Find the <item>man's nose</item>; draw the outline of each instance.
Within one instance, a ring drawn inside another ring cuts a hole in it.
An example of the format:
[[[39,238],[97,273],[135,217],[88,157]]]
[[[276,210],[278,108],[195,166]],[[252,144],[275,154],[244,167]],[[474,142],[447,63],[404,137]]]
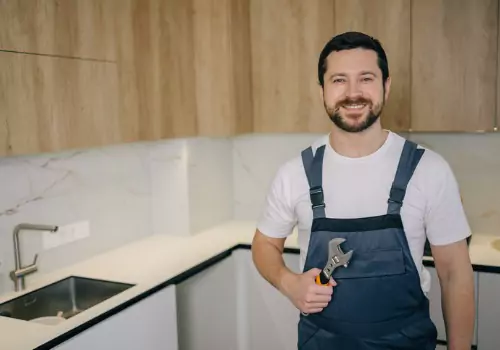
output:
[[[362,93],[360,88],[357,82],[350,82],[347,87],[346,96],[347,97],[351,99],[361,97]]]

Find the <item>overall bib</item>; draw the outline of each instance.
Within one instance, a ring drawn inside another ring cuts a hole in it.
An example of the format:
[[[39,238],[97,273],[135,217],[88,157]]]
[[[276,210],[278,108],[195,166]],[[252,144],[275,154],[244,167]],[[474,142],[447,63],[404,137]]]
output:
[[[418,149],[416,144],[410,141],[406,141],[402,151],[388,200],[388,209],[386,215],[351,219],[325,218],[325,206],[322,188],[322,168],[325,145],[318,148],[313,157],[311,146],[302,152],[302,158],[309,184],[313,216],[310,239],[305,263],[304,271],[314,268],[324,269],[328,258],[328,244],[331,239],[338,237],[347,239],[341,247],[344,252],[354,250],[353,255],[347,267],[337,267],[332,276],[338,284],[333,289],[332,298],[327,307],[320,312],[301,316],[298,326],[298,350],[387,350],[392,349],[425,350],[436,349],[437,330],[429,315],[429,302],[421,288],[419,275],[411,255],[401,218],[400,213],[407,186],[425,150]]]

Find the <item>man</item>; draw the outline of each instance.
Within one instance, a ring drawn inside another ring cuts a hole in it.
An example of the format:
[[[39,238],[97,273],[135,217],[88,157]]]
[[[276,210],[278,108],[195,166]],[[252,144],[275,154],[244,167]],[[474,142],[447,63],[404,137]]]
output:
[[[470,349],[474,326],[473,275],[466,242],[470,230],[461,202],[457,182],[447,162],[439,155],[382,128],[380,116],[390,91],[391,83],[386,55],[379,41],[363,33],[347,32],[332,38],[325,46],[319,57],[318,70],[321,97],[326,111],[332,122],[330,133],[281,166],[273,181],[254,237],[252,251],[254,263],[262,276],[292,302],[301,312],[298,328],[298,348],[347,350],[396,349],[428,350],[436,347],[437,331],[429,316],[429,304],[426,295],[430,287],[430,276],[421,264],[425,241],[429,240],[442,291],[442,302],[449,350]],[[328,258],[328,243],[334,238],[344,238],[343,251],[354,251],[349,264],[336,269],[328,285],[315,285],[315,278],[325,266]],[[284,242],[296,225],[301,252],[300,261],[303,273],[295,274],[285,266],[282,257]]]

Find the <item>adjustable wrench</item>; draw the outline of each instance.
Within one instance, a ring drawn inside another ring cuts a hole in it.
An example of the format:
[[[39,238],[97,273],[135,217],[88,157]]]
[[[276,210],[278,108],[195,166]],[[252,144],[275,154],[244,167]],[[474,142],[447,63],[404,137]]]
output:
[[[350,260],[353,254],[353,250],[351,250],[346,253],[343,252],[340,245],[347,240],[343,238],[335,238],[329,241],[329,257],[327,263],[322,271],[316,276],[315,280],[316,284],[325,286],[329,284],[330,278],[337,267],[342,266],[347,267]],[[308,313],[301,312],[305,317]]]
[[[337,267],[342,266],[347,267],[353,253],[353,249],[346,253],[343,252],[340,246],[342,243],[346,241],[344,238],[333,238],[329,243],[329,257],[326,265],[320,274],[315,279],[317,285],[327,285],[333,272]]]

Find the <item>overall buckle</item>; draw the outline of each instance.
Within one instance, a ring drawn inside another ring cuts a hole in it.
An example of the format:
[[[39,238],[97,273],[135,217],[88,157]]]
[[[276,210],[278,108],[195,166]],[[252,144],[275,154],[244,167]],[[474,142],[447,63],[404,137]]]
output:
[[[396,203],[402,205],[406,190],[396,187],[392,187],[390,191],[390,194],[388,202]]]
[[[310,189],[310,199],[312,204],[312,208],[323,207],[325,206],[324,201],[324,195],[323,190],[321,186],[316,186],[311,188]]]

